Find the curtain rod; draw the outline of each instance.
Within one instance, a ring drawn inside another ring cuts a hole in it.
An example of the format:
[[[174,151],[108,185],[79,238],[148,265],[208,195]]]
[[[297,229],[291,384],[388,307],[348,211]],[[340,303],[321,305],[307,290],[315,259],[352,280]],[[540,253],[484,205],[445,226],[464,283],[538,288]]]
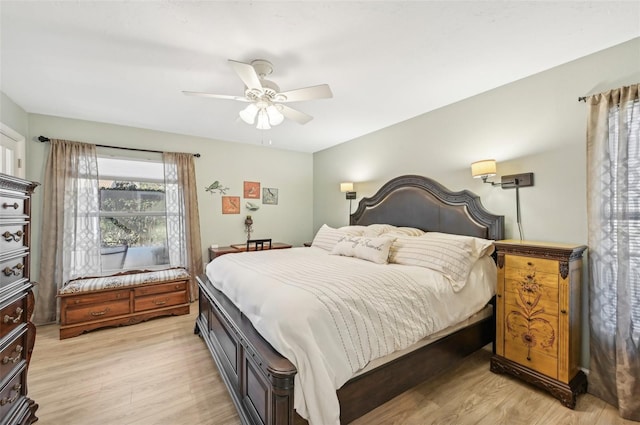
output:
[[[144,152],[159,153],[165,153],[162,151],[145,149],[133,148],[114,146],[98,144],[95,144],[95,146],[99,147],[119,149],[123,150],[136,151]],[[39,136],[38,139],[41,142],[50,142],[50,138],[48,138],[44,136]],[[197,158],[201,157],[200,153],[196,153],[192,155]]]

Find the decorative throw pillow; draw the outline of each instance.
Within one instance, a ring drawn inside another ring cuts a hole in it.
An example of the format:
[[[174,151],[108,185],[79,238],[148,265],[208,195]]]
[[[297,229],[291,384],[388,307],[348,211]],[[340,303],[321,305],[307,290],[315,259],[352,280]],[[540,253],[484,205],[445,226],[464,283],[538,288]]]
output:
[[[323,224],[316,234],[312,242],[311,246],[320,248],[329,251],[331,251],[338,241],[342,238],[348,234],[344,231],[333,228],[325,224]]]
[[[350,235],[355,235],[360,236],[364,234],[366,227],[367,226],[357,225],[351,225],[347,226],[344,226],[337,229],[345,232]]]
[[[386,264],[388,260],[390,248],[395,238],[388,237],[344,236],[334,247],[331,254],[358,258],[380,264]]]

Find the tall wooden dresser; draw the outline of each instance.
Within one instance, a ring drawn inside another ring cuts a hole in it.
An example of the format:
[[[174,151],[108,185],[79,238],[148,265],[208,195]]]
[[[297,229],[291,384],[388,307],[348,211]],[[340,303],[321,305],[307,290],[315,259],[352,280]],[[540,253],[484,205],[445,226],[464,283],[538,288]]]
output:
[[[29,320],[33,311],[34,303],[30,273],[31,195],[38,184],[0,173],[0,424],[30,424],[38,420],[35,415],[38,405],[27,396],[27,371],[35,340],[35,327]]]
[[[577,395],[586,392],[587,386],[586,375],[579,369],[580,353],[580,316],[582,255],[587,246],[533,242],[514,240],[496,241],[498,277],[496,293],[496,352],[491,361],[491,371],[498,373],[507,373],[520,378],[549,392],[569,408],[575,408]]]

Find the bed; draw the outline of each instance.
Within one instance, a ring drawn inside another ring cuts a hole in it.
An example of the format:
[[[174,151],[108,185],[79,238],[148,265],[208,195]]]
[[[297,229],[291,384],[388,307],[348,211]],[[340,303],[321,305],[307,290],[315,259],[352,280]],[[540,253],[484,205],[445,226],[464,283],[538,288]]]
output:
[[[239,298],[238,294],[227,296],[212,283],[206,274],[198,278],[200,294],[199,301],[200,313],[196,322],[196,332],[202,336],[215,361],[243,423],[252,424],[302,424],[307,422],[294,409],[296,388],[295,384],[298,371],[292,362],[275,350],[260,333],[250,318],[252,313],[243,314],[238,308]],[[443,331],[443,336],[426,344],[417,344],[384,357],[384,361],[369,363],[366,368],[355,373],[336,391],[341,423],[348,423],[406,390],[456,364],[463,358],[494,340],[494,315],[485,314],[474,320],[467,320]],[[357,211],[350,216],[350,226],[366,226],[384,224],[433,232],[469,236],[490,240],[503,239],[504,219],[485,210],[477,196],[468,191],[451,192],[435,181],[421,176],[409,175],[396,178],[388,182],[372,197],[361,199]],[[298,248],[297,256],[311,256],[313,248]],[[225,263],[242,263],[243,256],[233,260],[228,257]],[[223,265],[222,256],[216,265],[219,270]],[[267,282],[263,290],[269,290],[271,283]],[[286,298],[275,292],[276,297]]]

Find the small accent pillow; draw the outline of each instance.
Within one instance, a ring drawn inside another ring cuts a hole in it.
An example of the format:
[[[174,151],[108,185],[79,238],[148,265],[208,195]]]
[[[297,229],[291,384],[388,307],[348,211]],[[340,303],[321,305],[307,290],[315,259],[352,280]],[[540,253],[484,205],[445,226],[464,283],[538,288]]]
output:
[[[433,232],[429,232],[419,237],[397,237],[390,251],[389,262],[399,264],[429,268],[442,274],[450,281],[455,292],[460,291],[465,285],[470,272],[476,261],[482,256],[493,252],[493,242],[484,239]]]
[[[390,248],[395,238],[389,237],[344,236],[334,247],[331,254],[358,258],[380,264],[387,264],[389,255]]]
[[[361,235],[363,231],[362,226],[348,226],[338,229],[333,228],[325,224],[323,224],[316,234],[312,242],[311,246],[321,248],[328,251],[331,251],[337,242],[343,237],[349,235]]]

